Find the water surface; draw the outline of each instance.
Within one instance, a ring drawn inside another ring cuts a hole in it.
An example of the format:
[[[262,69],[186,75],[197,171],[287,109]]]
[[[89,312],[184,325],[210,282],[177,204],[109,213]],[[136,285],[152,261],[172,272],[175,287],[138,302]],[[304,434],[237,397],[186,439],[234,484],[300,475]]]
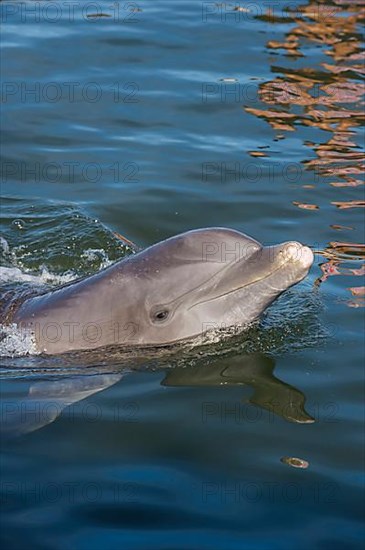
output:
[[[68,358],[47,358],[26,355],[27,345],[9,328],[1,344],[2,440],[1,446],[2,536],[4,548],[151,549],[355,549],[363,547],[363,308],[364,304],[363,231],[363,53],[360,34],[364,13],[361,2],[351,1],[228,4],[157,0],[153,3],[21,2],[1,1],[2,23],[3,110],[1,254],[3,291],[57,285],[94,272],[132,252],[114,233],[119,233],[143,247],[180,232],[203,226],[228,226],[244,232],[267,244],[296,239],[313,247],[317,258],[308,278],[273,305],[259,327],[224,342],[192,349],[179,349],[170,354],[106,356],[96,361],[81,354]],[[291,468],[282,457],[298,457],[310,464],[307,468]]]

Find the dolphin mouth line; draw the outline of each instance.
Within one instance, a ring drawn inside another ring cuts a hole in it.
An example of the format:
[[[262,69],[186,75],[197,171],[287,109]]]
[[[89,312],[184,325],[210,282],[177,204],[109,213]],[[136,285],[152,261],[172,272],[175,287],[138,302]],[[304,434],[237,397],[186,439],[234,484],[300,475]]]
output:
[[[208,299],[206,300],[202,300],[189,307],[188,310],[192,309],[197,306],[201,304],[216,300],[223,297],[238,291],[253,284],[263,281],[279,271],[290,263],[294,263],[290,260],[288,260],[282,264],[277,268],[268,274],[235,288],[235,289],[229,291]],[[279,289],[275,289],[276,291],[280,291]]]

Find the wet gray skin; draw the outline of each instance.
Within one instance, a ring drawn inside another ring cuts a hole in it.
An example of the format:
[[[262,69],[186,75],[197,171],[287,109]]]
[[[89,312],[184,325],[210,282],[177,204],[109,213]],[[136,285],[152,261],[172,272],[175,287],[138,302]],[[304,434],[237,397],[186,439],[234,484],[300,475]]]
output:
[[[192,231],[167,239],[123,260],[92,276],[25,301],[16,312],[12,320],[23,330],[32,330],[38,351],[49,354],[56,354],[74,350],[94,349],[103,346],[114,345],[159,346],[197,337],[214,328],[242,327],[258,319],[265,309],[283,292],[306,276],[314,259],[310,248],[294,242],[265,247],[255,240],[237,231],[221,228],[211,228]]]

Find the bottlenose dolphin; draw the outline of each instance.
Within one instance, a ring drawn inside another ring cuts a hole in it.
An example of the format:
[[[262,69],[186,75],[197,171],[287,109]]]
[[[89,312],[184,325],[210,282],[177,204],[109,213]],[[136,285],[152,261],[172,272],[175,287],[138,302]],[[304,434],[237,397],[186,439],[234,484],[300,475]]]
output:
[[[6,317],[5,323],[16,323],[21,330],[31,331],[37,351],[47,354],[56,354],[77,350],[89,350],[107,346],[164,346],[198,337],[212,329],[241,328],[258,319],[265,309],[284,291],[304,278],[313,262],[313,255],[311,249],[296,242],[288,242],[273,246],[264,246],[254,239],[240,232],[224,228],[210,228],[190,231],[165,240],[126,258],[93,275],[51,291],[25,299],[11,307]]]

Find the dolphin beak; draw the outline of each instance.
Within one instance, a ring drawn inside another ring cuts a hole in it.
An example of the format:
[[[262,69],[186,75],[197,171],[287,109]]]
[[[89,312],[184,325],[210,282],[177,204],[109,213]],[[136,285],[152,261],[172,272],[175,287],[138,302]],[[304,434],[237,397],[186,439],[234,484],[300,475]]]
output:
[[[286,261],[291,261],[300,263],[305,269],[309,269],[313,263],[314,259],[314,256],[310,248],[301,244],[298,242],[288,242],[285,246],[282,251],[284,257]]]

